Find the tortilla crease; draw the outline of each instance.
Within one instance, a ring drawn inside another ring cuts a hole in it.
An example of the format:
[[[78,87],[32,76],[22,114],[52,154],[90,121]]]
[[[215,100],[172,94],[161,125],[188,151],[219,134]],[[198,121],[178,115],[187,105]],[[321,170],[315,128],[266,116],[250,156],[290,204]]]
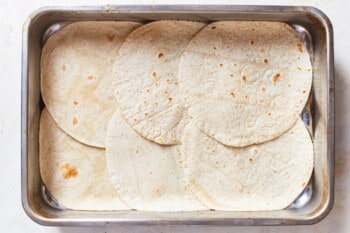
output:
[[[290,129],[296,121],[308,98],[312,81],[312,67],[308,52],[296,32],[286,23],[271,22],[220,21],[208,25],[193,38],[182,55],[180,62],[178,76],[180,90],[189,108],[189,113],[193,118],[197,126],[208,135],[226,145],[240,147],[263,142],[274,139]]]
[[[115,90],[115,95],[121,110],[122,115],[133,128],[144,137],[155,142],[168,145],[179,144],[181,139],[183,129],[188,120],[187,110],[184,105],[178,90],[177,73],[180,56],[191,39],[205,24],[197,22],[189,21],[164,20],[150,23],[143,26],[135,30],[127,37],[125,42],[120,49],[119,56],[116,61],[114,69],[115,78],[113,82],[113,86]]]
[[[183,172],[180,145],[168,146],[164,146],[148,140],[140,136],[121,116],[119,112],[116,112],[111,121],[107,136],[107,145],[106,150],[107,162],[107,166],[111,179],[122,199],[133,209],[147,211],[193,211],[206,209],[186,187]]]
[[[109,121],[116,108],[116,103],[111,86],[112,84],[112,68],[119,49],[127,35],[133,30],[143,24],[132,22],[98,22],[88,21],[86,22],[78,22],[72,23],[52,35],[47,41],[43,48],[41,63],[41,88],[43,100],[48,110],[58,124],[64,131],[77,140],[88,145],[105,148],[105,139]]]
[[[123,210],[130,209],[119,197],[111,182],[107,172],[106,165],[105,150],[85,145],[75,140],[60,129],[46,109],[43,109],[40,122],[40,136],[39,140],[40,146],[39,151],[40,173],[43,182],[53,196],[65,207],[69,209],[80,210]]]
[[[185,165],[185,173],[188,186],[202,203],[212,209],[227,211],[257,211],[278,210],[286,208],[294,201],[307,185],[312,174],[314,158],[313,155],[313,145],[308,132],[301,120],[298,120],[294,126],[286,133],[275,139],[261,144],[244,147],[230,147],[219,143],[202,132],[198,128],[193,121],[186,126],[183,139],[183,150]]]

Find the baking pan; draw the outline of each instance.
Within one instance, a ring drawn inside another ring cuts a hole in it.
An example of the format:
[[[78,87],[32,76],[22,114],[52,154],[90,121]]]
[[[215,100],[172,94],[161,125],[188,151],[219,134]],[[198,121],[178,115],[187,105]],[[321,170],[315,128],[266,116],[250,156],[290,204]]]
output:
[[[313,224],[323,219],[332,208],[334,200],[334,72],[333,49],[333,33],[331,23],[325,14],[313,7],[283,6],[207,5],[124,5],[120,6],[55,7],[44,7],[31,14],[23,27],[22,72],[21,149],[22,205],[28,216],[38,223],[44,225],[77,226],[134,225],[235,225],[284,225]],[[279,21],[289,23],[300,35],[310,54],[313,67],[313,81],[312,92],[307,105],[301,115],[304,121],[308,126],[313,139],[315,160],[313,174],[310,182],[300,196],[287,209],[272,211],[249,211],[245,212],[229,211],[170,212],[120,211],[81,211],[64,209],[50,196],[41,181],[39,171],[39,118],[43,106],[40,93],[40,59],[42,46],[48,36],[70,22],[89,20],[123,20],[144,22],[168,19],[193,20],[207,22],[222,20]]]

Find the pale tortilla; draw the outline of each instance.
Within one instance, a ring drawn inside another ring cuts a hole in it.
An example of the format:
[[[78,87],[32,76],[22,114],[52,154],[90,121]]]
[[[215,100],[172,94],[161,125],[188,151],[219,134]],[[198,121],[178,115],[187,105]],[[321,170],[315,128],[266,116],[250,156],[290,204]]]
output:
[[[66,208],[77,210],[123,210],[130,209],[119,197],[109,178],[106,167],[106,163],[105,150],[85,145],[75,140],[60,129],[46,109],[43,109],[40,122],[40,149],[39,159],[40,165],[40,173],[43,182],[53,196]]]
[[[183,140],[183,146],[185,165],[185,174],[188,182],[188,186],[201,202],[212,209],[228,211],[253,211],[276,210],[283,209],[290,205],[298,196],[306,186],[312,173],[313,167],[313,146],[309,134],[302,121],[298,120],[294,126],[286,133],[276,139],[261,144],[244,147],[229,147],[219,143],[201,132],[193,122],[189,123],[185,129]]]
[[[107,136],[107,146],[106,148],[107,166],[111,179],[122,199],[132,208],[137,210],[152,211],[189,211],[208,209],[202,205],[186,187],[182,167],[183,163],[179,145],[169,146],[164,146],[148,140],[140,136],[121,116],[119,112],[116,112],[111,121]]]
[[[114,72],[116,78],[113,82],[115,90],[115,94],[123,116],[132,127],[144,137],[157,143],[171,145],[180,143],[183,129],[188,120],[187,110],[184,106],[178,91],[177,73],[180,56],[191,39],[205,24],[197,22],[185,21],[158,21],[147,24],[135,30],[127,37],[125,42],[120,49],[120,54],[116,61]]]
[[[112,65],[118,53],[119,48],[128,34],[133,30],[142,24],[134,22],[76,22],[69,25],[52,35],[47,41],[42,51],[41,66],[41,88],[43,100],[48,110],[60,127],[66,132],[77,140],[86,144],[98,147],[105,147],[105,138],[109,120],[116,109],[116,103],[111,86],[112,84]]]
[[[275,22],[256,22],[220,21],[208,25],[193,38],[187,47],[181,58],[178,72],[179,86],[189,108],[189,112],[198,127],[207,134],[223,144],[240,147],[263,142],[273,139],[290,129],[297,119],[307,100],[310,91],[312,80],[312,67],[309,55],[295,31],[287,24]]]

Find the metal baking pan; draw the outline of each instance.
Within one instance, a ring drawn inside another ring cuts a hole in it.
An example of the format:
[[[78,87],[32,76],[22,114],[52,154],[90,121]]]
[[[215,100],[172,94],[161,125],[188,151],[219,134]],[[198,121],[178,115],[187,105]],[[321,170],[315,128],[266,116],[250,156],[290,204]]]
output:
[[[23,27],[22,74],[22,89],[21,130],[22,202],[25,212],[36,222],[43,225],[78,226],[96,226],[129,224],[164,225],[283,225],[312,224],[320,221],[327,215],[333,206],[334,198],[334,82],[333,37],[332,25],[327,16],[317,9],[312,7],[286,6],[201,5],[125,5],[121,6],[56,7],[47,7],[39,9],[30,15]],[[310,132],[313,138],[315,162],[312,179],[302,194],[286,209],[275,211],[226,212],[222,211],[168,212],[163,213],[138,211],[80,211],[57,208],[51,201],[42,185],[39,172],[38,152],[39,148],[39,119],[42,105],[40,90],[40,60],[42,45],[47,36],[69,22],[89,20],[122,20],[146,22],[163,19],[172,19],[193,20],[207,22],[222,20],[280,21],[290,24],[301,36],[310,54],[313,66],[313,86],[310,100],[302,115],[304,121],[310,125]]]

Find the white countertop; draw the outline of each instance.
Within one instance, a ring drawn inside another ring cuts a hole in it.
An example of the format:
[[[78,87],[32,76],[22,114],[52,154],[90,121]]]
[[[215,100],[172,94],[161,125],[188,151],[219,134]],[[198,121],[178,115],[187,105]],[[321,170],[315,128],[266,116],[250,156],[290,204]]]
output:
[[[64,0],[59,1],[49,0],[44,1],[34,0],[0,0],[0,65],[1,69],[0,82],[0,168],[0,185],[1,189],[0,196],[0,226],[1,232],[132,232],[260,232],[323,232],[346,233],[350,232],[350,198],[346,198],[350,192],[350,106],[348,102],[350,98],[350,54],[350,32],[348,28],[350,20],[350,1],[321,0],[317,1],[305,0],[271,1],[255,1],[251,0],[245,1],[211,1],[207,0],[177,1],[173,0],[153,1],[132,1],[122,0],[118,1]],[[173,226],[153,227],[149,226],[88,228],[73,228],[45,227],[37,224],[27,217],[22,208],[20,194],[21,187],[20,176],[20,129],[21,47],[22,25],[29,13],[42,6],[53,5],[90,5],[113,4],[169,4],[176,3],[198,4],[202,3],[229,4],[241,4],[304,5],[314,6],[325,12],[332,21],[334,29],[335,47],[336,113],[335,117],[336,121],[336,170],[335,203],[332,212],[319,224],[308,226],[276,227],[225,227],[203,226]]]

